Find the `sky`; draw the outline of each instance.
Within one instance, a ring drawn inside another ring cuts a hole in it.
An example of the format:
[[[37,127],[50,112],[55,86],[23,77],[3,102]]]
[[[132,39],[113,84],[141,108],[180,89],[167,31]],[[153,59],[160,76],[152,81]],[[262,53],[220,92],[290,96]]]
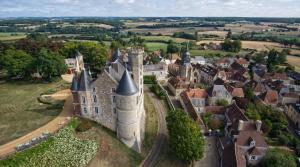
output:
[[[0,17],[39,17],[43,16],[47,17],[68,16],[121,16],[127,17],[132,16],[149,17],[186,16],[201,17],[214,16],[229,17],[233,16],[242,17],[300,17],[300,0],[0,0]]]

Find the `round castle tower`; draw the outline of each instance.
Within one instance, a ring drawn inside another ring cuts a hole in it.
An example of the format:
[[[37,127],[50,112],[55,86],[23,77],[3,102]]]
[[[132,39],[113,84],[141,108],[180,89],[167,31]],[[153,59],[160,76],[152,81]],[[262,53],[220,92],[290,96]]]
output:
[[[140,152],[141,139],[140,130],[140,123],[138,107],[140,102],[139,95],[139,90],[136,85],[126,68],[123,75],[116,90],[116,98],[117,120],[117,134],[118,138],[122,140],[125,144],[134,149]]]

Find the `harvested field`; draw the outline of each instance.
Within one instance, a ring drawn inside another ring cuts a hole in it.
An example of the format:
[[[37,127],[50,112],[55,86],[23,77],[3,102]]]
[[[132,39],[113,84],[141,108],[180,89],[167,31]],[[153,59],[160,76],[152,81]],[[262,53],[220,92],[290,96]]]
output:
[[[287,63],[291,64],[291,65],[295,66],[295,70],[299,72],[300,72],[300,57],[292,56],[287,56]]]
[[[25,33],[17,32],[14,32],[10,33],[0,33],[0,41],[5,41],[16,40],[24,38],[26,38],[27,35]]]

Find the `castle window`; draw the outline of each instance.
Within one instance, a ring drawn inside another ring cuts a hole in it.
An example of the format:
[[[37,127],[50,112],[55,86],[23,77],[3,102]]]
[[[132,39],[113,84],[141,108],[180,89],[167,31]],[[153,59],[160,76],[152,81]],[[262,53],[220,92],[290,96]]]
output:
[[[116,108],[113,108],[113,111],[115,115],[116,113]]]
[[[137,105],[139,101],[139,97],[137,97]]]
[[[98,114],[99,110],[98,112],[98,107],[95,107],[95,113]]]
[[[86,103],[86,100],[84,96],[82,96],[82,103]]]
[[[93,91],[94,92],[96,92],[96,88],[94,86]]]
[[[83,109],[85,114],[86,112],[87,114],[87,108],[85,107]]]
[[[115,104],[116,100],[116,97],[114,95],[113,97],[113,101]]]
[[[114,88],[112,88],[112,92],[116,92],[116,89]]]
[[[250,160],[256,160],[256,156],[252,156],[251,155]]]
[[[95,103],[97,103],[97,96],[95,95],[93,96],[94,102]]]

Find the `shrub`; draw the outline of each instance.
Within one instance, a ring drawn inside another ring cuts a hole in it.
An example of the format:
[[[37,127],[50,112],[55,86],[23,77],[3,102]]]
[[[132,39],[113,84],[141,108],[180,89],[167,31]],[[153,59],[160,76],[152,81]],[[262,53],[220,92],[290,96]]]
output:
[[[89,130],[92,126],[91,122],[88,120],[82,120],[76,128],[76,131],[81,132],[83,132]]]

